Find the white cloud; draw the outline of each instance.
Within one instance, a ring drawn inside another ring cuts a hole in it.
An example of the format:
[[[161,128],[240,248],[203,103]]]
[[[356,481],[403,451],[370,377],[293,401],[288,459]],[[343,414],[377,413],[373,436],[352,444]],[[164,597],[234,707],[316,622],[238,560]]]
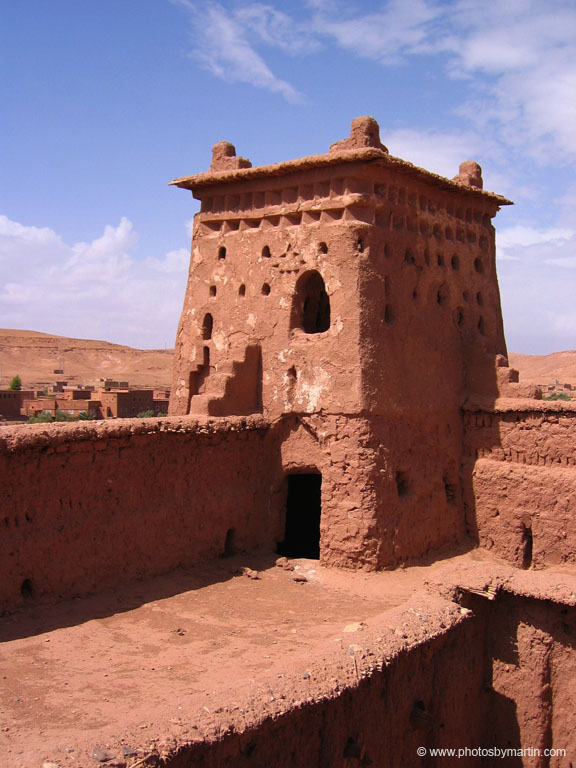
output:
[[[101,339],[146,348],[173,346],[186,283],[189,254],[185,248],[172,251],[159,258],[138,259],[131,253],[137,246],[138,238],[129,219],[122,218],[118,226],[106,226],[102,236],[92,241],[68,245],[51,229],[23,225],[0,215],[0,326],[49,332],[62,335]]]
[[[547,162],[546,153],[553,153],[558,159],[564,152],[576,157],[576,98],[576,6],[563,0],[501,0],[497,8],[483,0],[461,0],[447,9],[448,31],[434,42],[430,40],[430,50],[445,51],[451,58],[451,74],[458,76],[482,77],[480,83],[471,83],[469,116],[484,125],[495,120],[500,139],[512,146],[520,146],[540,161]]]
[[[565,247],[576,234],[572,229],[564,228],[556,228],[540,229],[528,226],[518,225],[513,227],[509,227],[496,234],[498,254],[501,258],[508,259],[519,258],[513,254],[516,254],[526,247],[536,245],[548,248]]]
[[[330,7],[325,14],[321,11],[313,20],[313,27],[319,35],[332,36],[340,46],[350,50],[360,57],[372,59],[387,64],[395,64],[401,60],[401,56],[412,52],[425,42],[427,34],[427,25],[439,15],[439,11],[430,3],[425,0],[389,0],[380,12],[353,16],[349,13],[337,15]]]
[[[567,188],[556,202],[558,209],[558,220],[560,224],[576,229],[576,184],[572,184]]]
[[[431,131],[427,132],[410,129],[387,130],[384,140],[392,155],[405,159],[418,166],[450,178],[458,175],[459,165],[462,161],[472,159],[480,155],[484,148],[479,137],[471,133],[441,133]]]
[[[293,55],[309,53],[324,44],[333,43],[359,57],[371,59],[385,65],[395,65],[411,57],[422,55],[442,57],[451,76],[469,79],[469,95],[455,111],[473,122],[477,132],[530,154],[534,160],[546,164],[551,154],[556,161],[564,152],[576,157],[576,54],[576,5],[562,0],[502,0],[496,6],[484,0],[387,0],[377,12],[365,13],[361,5],[327,0],[305,0],[302,19],[291,16],[263,3],[246,3],[230,11],[215,1],[199,7],[191,0],[172,0],[188,8],[194,31],[195,54],[213,74],[230,82],[243,82],[278,93],[293,102],[301,97],[292,85],[274,74],[257,48],[265,46]]]
[[[541,162],[547,163],[546,153],[576,155],[576,6],[561,0],[501,0],[497,7],[485,0],[458,0],[453,3],[424,0],[389,0],[378,13],[361,15],[329,10],[315,14],[313,27],[319,34],[333,37],[339,46],[352,51],[358,56],[390,65],[419,54],[446,56],[449,75],[468,78],[470,85],[467,103],[461,112],[479,127],[512,146],[521,147]]]
[[[280,94],[289,101],[299,101],[302,97],[291,84],[275,76],[264,60],[248,40],[248,33],[251,29],[266,43],[286,50],[289,40],[297,38],[293,31],[294,24],[284,15],[267,6],[256,4],[241,9],[236,15],[228,13],[220,4],[214,2],[205,4],[200,8],[189,0],[176,0],[180,4],[187,8],[192,25],[195,47],[194,54],[208,70],[218,77],[229,82],[242,82]]]
[[[482,161],[482,170],[485,189],[504,196],[512,196],[516,198],[534,197],[536,192],[525,185],[525,179],[519,179],[514,170],[504,171],[502,154],[480,132],[468,131],[460,131],[442,132],[430,130],[426,131],[411,129],[386,130],[382,138],[391,154],[404,159],[420,167],[448,178],[453,178],[458,174],[460,164],[467,160]]]
[[[258,39],[268,46],[279,48],[289,55],[296,55],[309,52],[318,48],[318,43],[311,34],[308,25],[296,22],[292,18],[268,5],[260,3],[254,3],[239,8],[234,14],[234,18],[242,27],[255,33]]]
[[[502,230],[497,236],[498,270],[508,348],[514,352],[537,353],[543,354],[576,347],[576,306],[573,299],[576,294],[576,230],[555,228],[545,229],[518,226]]]

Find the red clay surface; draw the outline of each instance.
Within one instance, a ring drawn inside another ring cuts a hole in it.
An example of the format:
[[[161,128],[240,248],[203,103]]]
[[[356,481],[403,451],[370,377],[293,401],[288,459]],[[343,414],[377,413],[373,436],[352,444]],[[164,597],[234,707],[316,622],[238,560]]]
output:
[[[69,600],[56,605],[32,606],[25,612],[0,618],[0,675],[2,694],[0,701],[0,755],[3,768],[40,768],[44,761],[70,767],[97,765],[91,755],[96,746],[110,751],[129,766],[151,753],[167,754],[174,746],[226,731],[229,723],[251,722],[260,710],[279,711],[302,701],[313,687],[337,691],[342,672],[359,675],[350,652],[361,651],[382,629],[382,614],[408,600],[434,573],[441,582],[443,568],[454,569],[454,560],[392,572],[373,573],[327,570],[310,560],[292,560],[295,570],[274,566],[274,557],[233,557],[189,571],[138,583],[90,598]],[[489,556],[476,552],[456,558],[456,562],[486,560]],[[122,747],[129,747],[136,755],[122,758]],[[428,611],[434,614],[434,599],[427,597]],[[247,565],[253,572],[233,575]]]

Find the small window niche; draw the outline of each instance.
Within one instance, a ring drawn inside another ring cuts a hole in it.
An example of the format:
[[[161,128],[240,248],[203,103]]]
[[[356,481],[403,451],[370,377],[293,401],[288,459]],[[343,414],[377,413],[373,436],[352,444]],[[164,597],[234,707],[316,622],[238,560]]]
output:
[[[400,498],[408,496],[410,492],[410,481],[409,476],[407,472],[402,470],[398,470],[395,475],[395,479],[398,497]]]
[[[526,570],[532,568],[533,556],[533,534],[531,526],[524,523],[522,526],[521,549],[521,556],[522,560],[521,564],[521,568]]]
[[[204,317],[202,325],[202,329],[201,334],[203,340],[209,340],[212,338],[213,328],[213,316],[208,312]]]
[[[326,332],[330,327],[330,302],[323,279],[319,272],[312,270],[303,273],[297,281],[292,305],[291,324],[292,329],[300,328],[307,334],[316,334]]]

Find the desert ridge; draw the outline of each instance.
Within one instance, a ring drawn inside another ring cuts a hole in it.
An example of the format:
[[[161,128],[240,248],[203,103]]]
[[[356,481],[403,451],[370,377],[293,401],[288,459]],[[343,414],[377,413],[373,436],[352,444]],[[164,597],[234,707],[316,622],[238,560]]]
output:
[[[35,387],[53,381],[55,370],[63,370],[62,378],[68,377],[72,383],[81,384],[94,379],[128,379],[131,384],[145,386],[170,386],[174,349],[139,349],[105,341],[59,336],[32,330],[0,329],[0,387],[5,387],[14,375],[19,374],[26,386]],[[556,382],[576,385],[576,350],[567,350],[544,355],[531,355],[510,352],[508,356],[511,367],[519,371],[520,381],[527,384],[552,385]],[[64,369],[59,367],[63,361]]]
[[[0,388],[6,388],[13,376],[20,375],[24,387],[35,389],[51,383],[57,378],[67,380],[72,386],[94,383],[101,379],[128,380],[131,386],[170,387],[173,356],[173,349],[157,349],[153,350],[139,349],[99,340],[81,339],[59,336],[35,331],[14,329],[0,329]]]
[[[521,381],[525,383],[553,385],[557,381],[561,384],[568,383],[576,386],[576,350],[568,350],[545,355],[530,355],[510,353],[508,357],[511,366],[519,371]]]

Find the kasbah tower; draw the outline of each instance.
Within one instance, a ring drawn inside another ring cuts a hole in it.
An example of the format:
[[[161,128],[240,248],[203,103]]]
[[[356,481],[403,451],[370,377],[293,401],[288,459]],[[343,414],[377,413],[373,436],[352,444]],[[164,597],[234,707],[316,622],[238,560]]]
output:
[[[209,172],[173,181],[202,202],[194,223],[189,279],[177,336],[171,415],[222,416],[262,413],[278,434],[281,455],[270,502],[272,519],[278,520],[276,539],[293,555],[320,555],[322,564],[380,569],[416,560],[466,536],[461,470],[463,459],[463,404],[475,400],[493,401],[500,392],[513,388],[515,377],[507,363],[495,262],[494,215],[509,200],[484,190],[478,163],[462,162],[459,175],[451,181],[391,156],[380,140],[378,123],[371,116],[353,119],[349,138],[331,145],[329,153],[255,168],[226,141],[215,145]],[[288,494],[286,529],[282,528]]]
[[[450,181],[388,154],[372,117],[354,119],[350,135],[323,154],[253,169],[226,141],[215,145],[209,172],[174,180],[202,202],[194,223],[189,279],[176,344],[170,416],[0,428],[0,630],[7,633],[0,660],[0,765],[4,768],[104,765],[162,768],[265,766],[280,768],[452,768],[457,757],[433,755],[431,747],[459,748],[458,765],[522,765],[528,768],[569,768],[576,765],[576,402],[545,401],[508,366],[495,264],[494,216],[509,201],[483,189],[480,166],[468,160]],[[525,750],[501,760],[490,748]]]

